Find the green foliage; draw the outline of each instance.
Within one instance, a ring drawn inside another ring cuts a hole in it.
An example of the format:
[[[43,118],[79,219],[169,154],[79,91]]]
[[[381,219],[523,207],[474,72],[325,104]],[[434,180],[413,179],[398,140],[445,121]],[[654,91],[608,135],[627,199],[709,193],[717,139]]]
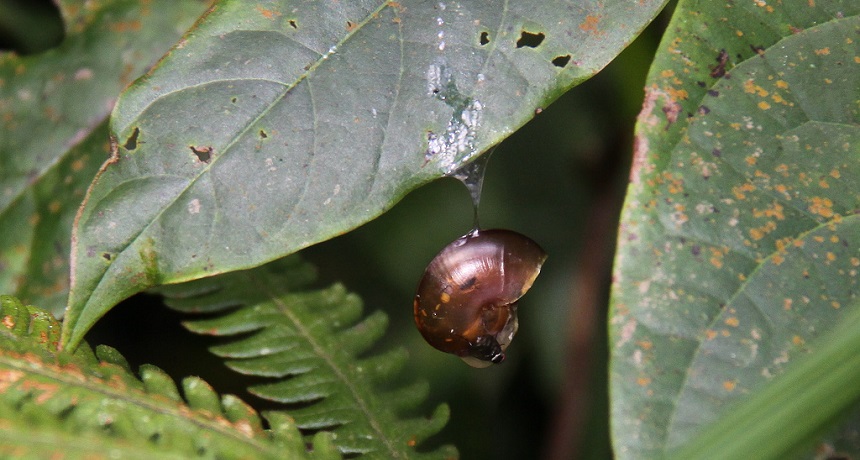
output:
[[[655,457],[683,444],[705,425],[724,416],[728,404],[763,389],[796,359],[827,345],[817,338],[850,316],[858,306],[860,251],[860,76],[860,3],[835,1],[759,3],[742,6],[730,3],[681,1],[648,78],[645,104],[638,120],[634,170],[622,220],[611,318],[613,425],[616,454],[623,458]],[[808,375],[804,391],[821,403],[832,399],[831,389]],[[746,427],[750,433],[771,428],[773,413]],[[812,422],[803,425],[808,432],[820,429]],[[855,439],[847,451],[860,451]]]
[[[165,51],[206,7],[205,2],[162,0],[145,3],[131,0],[58,1],[66,26],[65,40],[56,48],[31,56],[19,56],[13,53],[0,53],[0,236],[0,292],[15,295],[59,315],[65,309],[69,286],[70,234],[75,214],[94,175],[109,154],[107,118],[118,94]]]
[[[429,385],[400,375],[409,362],[403,348],[377,345],[389,323],[385,313],[363,314],[360,299],[340,285],[313,290],[314,269],[296,258],[280,258],[373,220],[413,189],[459,168],[511,134],[568,89],[597,73],[659,12],[664,0],[483,2],[220,0],[193,26],[209,2],[194,0],[59,0],[67,36],[58,47],[33,56],[0,53],[0,291],[44,307],[25,306],[14,297],[0,296],[0,456],[20,458],[340,458],[449,458],[458,455],[454,447],[429,448],[425,440],[441,430],[449,418],[447,405],[425,408]],[[858,323],[860,316],[860,3],[848,0],[718,2],[681,0],[651,68],[636,131],[634,164],[621,224],[610,314],[613,447],[618,458],[778,458],[809,453],[859,455]],[[136,374],[120,352],[104,345],[92,349],[82,340],[90,327],[120,300],[156,285],[174,309],[194,316],[187,329],[219,339],[212,352],[254,383],[248,390],[272,407],[262,415],[235,396],[219,394],[201,378],[185,377],[180,384],[156,366],[143,365]],[[131,83],[172,44],[173,48],[147,75]],[[481,422],[506,423],[502,412]],[[559,309],[541,320],[558,324]],[[53,318],[67,308],[62,326]]]
[[[503,7],[480,0],[453,2],[383,1],[343,2],[267,0],[250,5],[244,0],[223,0],[147,75],[123,93],[112,116],[111,131],[117,142],[110,161],[101,169],[82,208],[74,239],[72,288],[64,326],[64,343],[74,346],[97,319],[121,299],[155,285],[180,282],[262,264],[348,231],[378,216],[414,188],[452,172],[513,132],[566,90],[602,69],[659,12],[664,0],[609,0],[596,3],[526,1],[506,2]]]
[[[454,458],[457,452],[449,446],[427,454],[415,450],[420,442],[440,430],[448,419],[448,406],[439,406],[431,417],[403,418],[426,399],[428,388],[425,382],[396,386],[390,384],[408,358],[402,348],[376,353],[368,352],[383,334],[387,323],[387,317],[379,311],[362,319],[361,301],[339,285],[316,291],[298,291],[297,288],[313,279],[313,268],[295,258],[288,258],[256,269],[241,271],[160,289],[171,307],[188,313],[220,313],[216,316],[187,322],[186,326],[196,333],[231,337],[230,341],[214,347],[212,351],[217,355],[226,358],[228,367],[242,374],[271,378],[270,382],[251,386],[250,391],[261,398],[286,404],[299,429],[310,431],[325,430],[333,434],[332,442],[344,454],[366,454],[372,458]]]
[[[14,297],[0,295],[0,425],[0,455],[18,458],[45,458],[59,455],[65,458],[285,458],[307,458],[305,444],[294,422],[282,414],[274,413],[269,417],[270,430],[264,430],[256,411],[234,396],[218,396],[205,381],[191,377],[182,381],[183,398],[172,379],[155,366],[142,366],[139,379],[132,373],[123,357],[114,348],[99,346],[94,352],[86,345],[79,346],[74,354],[57,350],[61,326],[50,314],[32,306],[24,306]],[[314,440],[315,458],[339,457],[323,434]]]

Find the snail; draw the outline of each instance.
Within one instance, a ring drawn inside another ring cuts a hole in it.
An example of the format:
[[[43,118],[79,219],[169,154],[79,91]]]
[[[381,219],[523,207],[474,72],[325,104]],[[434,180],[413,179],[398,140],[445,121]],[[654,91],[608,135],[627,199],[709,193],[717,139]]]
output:
[[[446,246],[429,264],[419,284],[414,301],[414,318],[419,331],[429,344],[440,351],[455,354],[473,367],[486,367],[504,360],[505,352],[518,328],[516,302],[529,290],[539,273],[547,255],[534,241],[516,232],[501,229],[483,230],[475,229]]]

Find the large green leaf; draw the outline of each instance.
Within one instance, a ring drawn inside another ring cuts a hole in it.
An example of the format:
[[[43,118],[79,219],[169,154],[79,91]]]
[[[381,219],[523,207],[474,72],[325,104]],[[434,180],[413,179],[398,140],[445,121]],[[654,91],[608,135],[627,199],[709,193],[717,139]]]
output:
[[[0,236],[0,292],[15,295],[29,302],[41,304],[55,313],[62,313],[68,293],[70,238],[73,219],[87,186],[109,154],[107,119],[118,93],[169,47],[203,10],[207,2],[186,0],[179,2],[166,0],[147,2],[124,0],[102,1],[59,1],[66,27],[66,38],[57,48],[32,56],[22,57],[10,52],[0,53]]]
[[[298,428],[311,432],[322,430],[332,433],[334,445],[346,455],[366,454],[370,458],[388,459],[417,458],[453,458],[457,456],[455,448],[448,446],[425,452],[421,441],[442,429],[448,419],[448,407],[440,404],[430,417],[415,416],[415,410],[427,397],[428,385],[422,381],[392,386],[408,357],[401,347],[380,353],[368,353],[385,330],[388,318],[379,311],[362,319],[362,301],[339,285],[320,290],[299,289],[313,280],[315,273],[311,266],[294,257],[284,259],[250,270],[240,271],[160,289],[170,307],[189,313],[206,313],[208,317],[187,322],[186,326],[194,332],[229,338],[211,351],[227,360],[227,365],[237,372],[267,379],[249,389],[254,395],[282,404]]]
[[[619,458],[658,457],[718,417],[727,403],[762,387],[799,354],[814,352],[813,340],[857,306],[860,253],[860,29],[858,2],[818,1],[758,2],[749,4],[681,1],[650,73],[644,106],[638,121],[635,162],[623,215],[613,287],[611,388],[614,446]],[[813,387],[806,389],[824,400],[830,396]]]
[[[117,351],[107,347],[98,347],[95,353],[86,345],[79,347],[74,354],[58,350],[60,326],[50,314],[31,306],[26,307],[13,297],[0,295],[0,425],[0,454],[5,458],[183,458],[261,459],[307,458],[308,449],[294,422],[282,414],[274,413],[268,417],[269,429],[264,431],[260,418],[252,408],[233,395],[219,396],[202,379],[190,377],[182,381],[182,396],[173,379],[155,366],[141,365],[139,380],[130,370],[126,361]],[[332,447],[329,435],[322,435],[310,440],[318,457],[337,458],[339,454]]]
[[[73,282],[63,340],[74,345],[100,316],[119,300],[145,288],[257,265],[349,230],[379,215],[413,188],[452,171],[505,137],[566,90],[603,68],[657,13],[663,0],[583,2],[576,1],[430,2],[406,1],[305,2],[224,0],[148,75],[123,95],[111,120],[118,147],[91,189],[78,226],[73,254]]]

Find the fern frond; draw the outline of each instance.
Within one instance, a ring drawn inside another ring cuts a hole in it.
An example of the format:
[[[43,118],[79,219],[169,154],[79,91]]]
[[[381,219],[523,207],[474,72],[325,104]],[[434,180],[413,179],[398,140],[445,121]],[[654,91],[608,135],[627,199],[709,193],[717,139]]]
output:
[[[294,423],[286,418],[271,418],[271,431],[264,430],[257,412],[233,395],[219,397],[205,381],[192,376],[182,381],[182,395],[172,379],[156,366],[141,366],[139,379],[133,374],[126,360],[114,349],[102,345],[93,350],[84,344],[73,354],[58,350],[60,325],[51,315],[32,306],[24,306],[14,297],[0,295],[0,457],[5,458],[282,458],[312,458],[306,453],[305,443]],[[314,458],[336,458],[340,456],[327,439],[320,437]]]
[[[306,433],[331,431],[334,443],[343,454],[363,454],[371,458],[452,458],[457,456],[456,450],[449,446],[425,453],[416,451],[417,444],[441,430],[448,418],[448,406],[440,405],[430,417],[410,417],[409,413],[426,399],[429,387],[422,382],[394,389],[389,382],[402,370],[407,358],[405,351],[399,348],[376,355],[366,354],[384,334],[389,320],[381,311],[362,318],[362,301],[339,284],[325,289],[297,291],[297,287],[312,281],[313,269],[294,256],[256,269],[235,272],[182,285],[164,287],[159,290],[172,308],[186,312],[223,312],[218,316],[186,322],[186,327],[197,333],[218,336],[240,336],[229,342],[212,348],[214,354],[228,359],[227,366],[240,373],[271,378],[271,382],[253,386],[248,390],[259,397],[285,404],[285,410]],[[274,411],[264,414],[270,419],[283,412]]]

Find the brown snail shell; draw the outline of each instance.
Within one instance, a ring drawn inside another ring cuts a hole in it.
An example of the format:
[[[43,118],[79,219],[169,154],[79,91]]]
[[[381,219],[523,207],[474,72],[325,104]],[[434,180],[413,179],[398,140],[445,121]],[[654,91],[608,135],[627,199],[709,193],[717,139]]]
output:
[[[516,303],[533,284],[547,255],[536,243],[524,235],[508,230],[495,229],[491,230],[475,230],[447,245],[429,264],[420,282],[414,301],[414,316],[417,327],[427,342],[436,349],[457,355],[473,367],[484,367],[504,361],[504,352],[518,328]]]

